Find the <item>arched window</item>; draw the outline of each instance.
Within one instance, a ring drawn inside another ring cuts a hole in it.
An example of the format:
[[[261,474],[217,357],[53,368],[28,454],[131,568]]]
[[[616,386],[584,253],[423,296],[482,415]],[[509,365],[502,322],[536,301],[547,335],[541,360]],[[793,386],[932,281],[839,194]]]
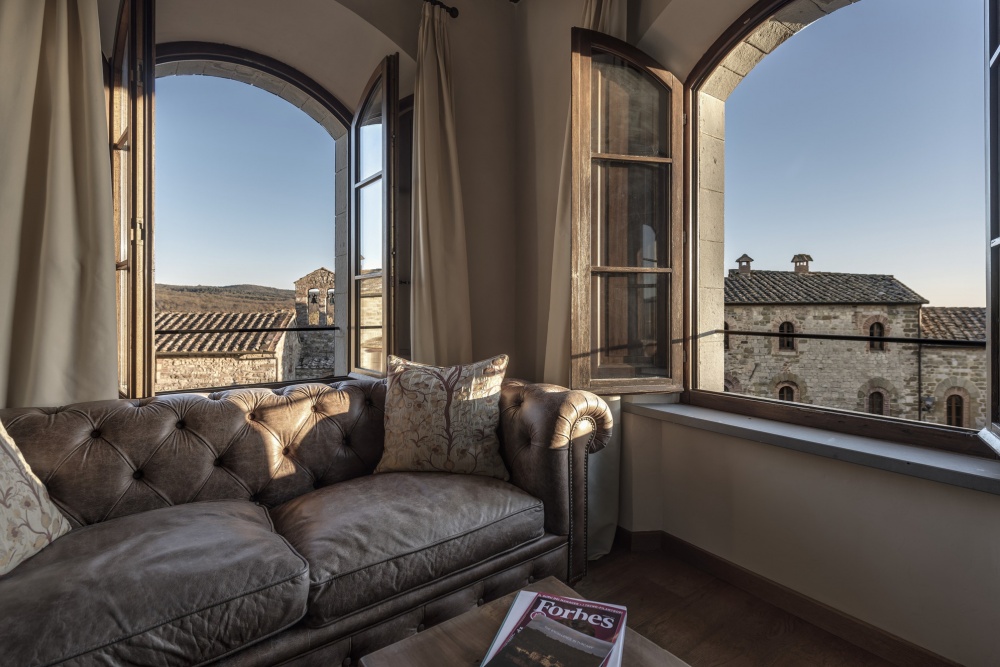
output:
[[[946,417],[948,426],[964,427],[964,400],[962,396],[957,394],[951,394],[946,401]]]
[[[779,350],[795,350],[795,338],[789,335],[783,335],[778,338],[778,346]],[[785,321],[779,327],[779,334],[793,334],[795,330],[793,322]]]
[[[732,392],[733,390],[733,382],[730,380],[726,379],[725,381],[724,379],[724,391],[727,392]]]
[[[730,338],[728,333],[724,333],[724,349],[729,351],[730,347]],[[729,324],[724,322],[724,331],[728,332],[729,328]]]
[[[785,384],[778,388],[778,400],[792,402],[795,400],[795,389],[793,385],[789,384]]]
[[[869,349],[872,351],[885,351],[885,343],[881,340],[875,340],[884,337],[885,333],[885,329],[883,324],[879,322],[874,322],[869,328],[869,335],[872,339],[869,344]]]
[[[883,393],[879,391],[872,391],[868,397],[868,413],[872,414],[881,415],[885,415],[885,397]]]

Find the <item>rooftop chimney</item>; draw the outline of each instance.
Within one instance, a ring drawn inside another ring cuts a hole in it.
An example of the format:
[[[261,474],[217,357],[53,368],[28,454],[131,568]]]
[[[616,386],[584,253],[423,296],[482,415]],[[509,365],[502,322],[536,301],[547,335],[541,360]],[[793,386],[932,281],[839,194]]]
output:
[[[751,262],[754,260],[746,254],[744,254],[736,260],[738,264],[738,272],[741,274],[751,274]]]
[[[809,273],[809,262],[813,261],[813,258],[807,254],[796,254],[792,259],[794,266],[794,273]]]

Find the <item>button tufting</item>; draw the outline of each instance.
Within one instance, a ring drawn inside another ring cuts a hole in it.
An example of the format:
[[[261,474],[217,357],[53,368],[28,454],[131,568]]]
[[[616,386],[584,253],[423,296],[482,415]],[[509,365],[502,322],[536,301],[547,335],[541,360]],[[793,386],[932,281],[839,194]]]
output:
[[[101,437],[101,432],[98,430],[94,430],[90,435],[91,438],[96,439]]]
[[[321,486],[321,484],[319,480],[315,480],[313,483],[313,488],[315,489],[319,489]]]
[[[176,428],[179,429],[184,429],[186,426],[185,421],[181,420],[176,423]]]
[[[479,598],[477,601],[477,606],[481,606],[484,604],[484,600],[483,598]]]
[[[253,421],[257,418],[256,417],[255,413],[249,413],[247,418],[249,419],[247,420]]]
[[[373,406],[374,404],[373,400],[369,398],[369,399],[366,400],[365,403],[367,406]]]
[[[425,629],[425,625],[421,623],[416,627],[417,632],[421,632]]]
[[[314,406],[311,406],[311,411],[314,413],[318,412],[319,410],[317,406],[316,405],[312,405]]]
[[[144,476],[144,472],[140,469],[136,469],[138,470],[135,470],[132,476],[134,480],[141,480]]]
[[[352,660],[350,656],[349,656],[344,659],[343,663],[342,663],[344,667],[348,667],[352,664]]]
[[[212,464],[216,467],[221,467],[223,464],[221,458],[217,458]]]
[[[282,454],[287,457],[290,453],[290,448],[288,447],[284,447],[282,451]]]
[[[528,579],[528,583],[530,584],[535,582],[535,577],[533,576],[529,576]]]

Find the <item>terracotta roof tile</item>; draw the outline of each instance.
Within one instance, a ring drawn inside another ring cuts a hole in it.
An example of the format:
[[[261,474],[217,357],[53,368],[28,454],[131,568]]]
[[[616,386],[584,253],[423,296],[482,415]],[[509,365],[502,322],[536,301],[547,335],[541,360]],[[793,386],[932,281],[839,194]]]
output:
[[[962,340],[986,340],[986,309],[982,307],[927,307],[921,309],[921,332],[923,337],[935,339]]]
[[[157,354],[167,356],[174,354],[237,354],[275,352],[283,332],[235,332],[229,333],[195,334],[159,334],[155,337]],[[158,312],[155,318],[155,330],[235,329],[246,328],[273,328],[290,326],[294,318],[294,311],[278,311],[270,313],[224,313],[220,312],[196,313]]]
[[[927,300],[890,275],[859,274],[818,272],[798,273],[786,271],[754,271],[742,274],[733,269],[725,280],[725,304],[927,304]]]

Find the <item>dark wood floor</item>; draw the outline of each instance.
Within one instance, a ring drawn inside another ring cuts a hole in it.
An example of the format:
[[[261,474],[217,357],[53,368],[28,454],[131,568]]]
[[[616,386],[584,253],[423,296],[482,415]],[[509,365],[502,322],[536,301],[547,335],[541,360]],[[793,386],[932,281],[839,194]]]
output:
[[[890,663],[678,559],[660,551],[632,553],[617,547],[611,554],[590,563],[587,577],[573,586],[582,596],[628,606],[628,625],[694,667],[726,666],[731,667],[893,667]]]

